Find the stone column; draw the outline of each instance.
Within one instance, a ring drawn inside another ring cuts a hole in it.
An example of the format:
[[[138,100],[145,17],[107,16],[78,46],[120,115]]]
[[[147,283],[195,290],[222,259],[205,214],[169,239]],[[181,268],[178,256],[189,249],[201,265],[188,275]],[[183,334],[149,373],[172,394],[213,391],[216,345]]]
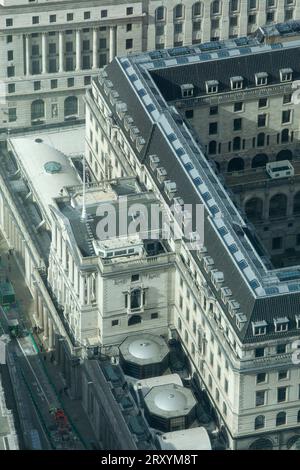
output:
[[[38,295],[38,314],[39,324],[41,329],[44,329],[44,323],[43,308],[42,299],[40,295]]]
[[[59,72],[63,72],[64,70],[64,33],[63,31],[59,31]]]
[[[25,48],[26,66],[26,74],[27,76],[30,75],[30,51],[29,40],[29,36],[27,33],[25,36]]]
[[[76,71],[82,70],[81,69],[81,30],[77,29],[79,30],[76,30]]]
[[[92,68],[95,69],[98,67],[98,59],[97,61],[98,53],[98,32],[97,28],[94,28],[93,31],[93,59]]]
[[[42,73],[45,74],[47,73],[47,42],[46,33],[42,33]]]
[[[48,343],[49,349],[53,349],[53,324],[49,316],[48,319]]]
[[[211,33],[211,3],[209,2],[203,2],[203,10],[202,29],[202,42],[210,41]]]
[[[110,35],[109,36],[109,48],[110,46],[109,53],[109,62],[111,62],[114,58],[116,54],[116,27],[114,26],[110,26],[109,31]]]
[[[48,332],[48,314],[47,310],[45,306],[43,306],[43,315],[44,331],[44,338],[47,338],[49,333]]]

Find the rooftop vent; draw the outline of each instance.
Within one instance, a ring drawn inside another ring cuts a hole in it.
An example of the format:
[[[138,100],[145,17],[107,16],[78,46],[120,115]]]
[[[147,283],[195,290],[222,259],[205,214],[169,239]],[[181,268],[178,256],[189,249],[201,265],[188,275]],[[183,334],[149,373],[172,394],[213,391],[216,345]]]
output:
[[[58,162],[54,161],[49,161],[51,162],[47,162],[44,166],[44,170],[45,168],[46,173],[53,174],[59,173],[62,169],[62,165]]]
[[[36,138],[35,141],[37,143],[42,143],[43,141],[44,140],[40,138]]]

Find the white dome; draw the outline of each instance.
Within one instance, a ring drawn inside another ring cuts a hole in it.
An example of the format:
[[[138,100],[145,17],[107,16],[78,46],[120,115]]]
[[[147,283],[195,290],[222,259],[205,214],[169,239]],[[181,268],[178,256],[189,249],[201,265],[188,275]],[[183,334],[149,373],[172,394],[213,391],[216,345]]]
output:
[[[129,346],[128,350],[131,355],[139,359],[155,359],[160,352],[159,347],[155,342],[148,339],[140,339],[138,340],[134,340]]]
[[[167,389],[161,391],[157,393],[154,399],[155,405],[162,410],[167,411],[177,411],[185,409],[187,402],[186,397],[181,391],[174,389]]]

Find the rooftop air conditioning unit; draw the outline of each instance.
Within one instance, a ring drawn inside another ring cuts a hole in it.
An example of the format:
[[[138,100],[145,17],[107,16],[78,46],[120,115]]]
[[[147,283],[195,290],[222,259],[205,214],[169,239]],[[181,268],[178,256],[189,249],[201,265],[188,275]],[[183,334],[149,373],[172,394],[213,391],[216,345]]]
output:
[[[160,161],[159,157],[156,155],[150,155],[149,159],[150,161],[150,166],[153,172],[156,169]]]

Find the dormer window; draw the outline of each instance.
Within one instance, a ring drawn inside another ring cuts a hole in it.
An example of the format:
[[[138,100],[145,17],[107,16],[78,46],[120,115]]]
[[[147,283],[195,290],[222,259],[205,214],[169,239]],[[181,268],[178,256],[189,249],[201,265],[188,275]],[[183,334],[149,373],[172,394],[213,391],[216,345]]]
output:
[[[181,85],[181,92],[182,98],[184,98],[193,97],[194,93],[194,85],[192,84],[183,84],[185,85]]]
[[[255,78],[256,86],[262,86],[267,85],[268,81],[268,74],[265,72],[260,72],[262,73],[257,73],[255,74]]]
[[[218,93],[219,83],[219,82],[215,80],[211,80],[206,82],[206,92],[209,94]]]
[[[282,317],[280,318],[275,318],[274,320],[275,332],[284,332],[288,330],[288,323],[289,321],[287,317]]]
[[[266,334],[267,322],[263,320],[262,321],[254,322],[252,322],[252,328],[254,337],[255,336],[259,336],[264,335]]]
[[[240,331],[243,327],[247,321],[247,318],[245,314],[241,313],[237,313],[236,316],[236,325]]]
[[[292,81],[293,75],[293,70],[290,68],[280,69],[280,81],[283,82],[287,82]]]
[[[240,303],[233,299],[228,301],[228,308],[229,314],[230,314],[232,318],[236,312],[240,309]]]
[[[239,76],[235,76],[237,77],[231,77],[230,81],[231,83],[231,90],[238,90],[243,88],[243,77]]]

